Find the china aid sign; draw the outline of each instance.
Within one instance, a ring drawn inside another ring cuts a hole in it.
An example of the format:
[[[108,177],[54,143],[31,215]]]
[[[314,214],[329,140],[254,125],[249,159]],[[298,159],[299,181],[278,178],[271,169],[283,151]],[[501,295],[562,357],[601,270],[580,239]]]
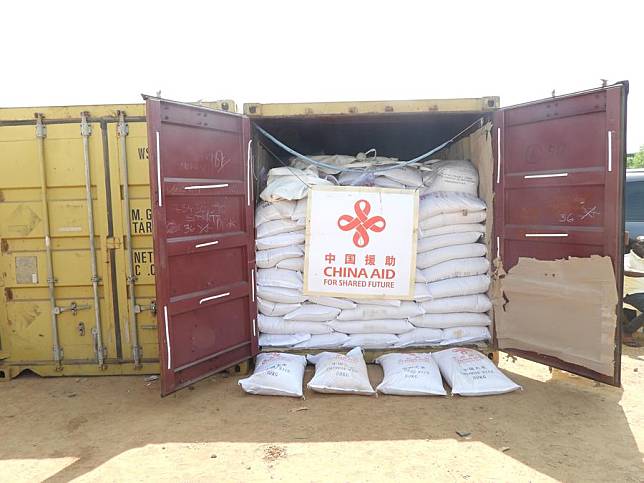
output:
[[[309,192],[307,221],[304,278],[304,294],[311,295],[344,296],[354,298],[412,299],[413,295],[415,274],[418,208],[418,191],[411,190],[359,187],[345,187],[313,186]]]

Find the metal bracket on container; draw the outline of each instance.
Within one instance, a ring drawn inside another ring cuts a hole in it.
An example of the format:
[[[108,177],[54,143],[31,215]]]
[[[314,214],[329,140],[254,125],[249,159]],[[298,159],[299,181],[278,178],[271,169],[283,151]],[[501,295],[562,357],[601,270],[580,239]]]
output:
[[[36,116],[36,137],[39,138],[46,138],[47,134],[47,129],[45,125],[43,123],[43,118],[42,114],[37,113]]]
[[[151,301],[150,305],[138,305],[138,304],[134,306],[134,312],[138,314],[142,312],[142,311],[149,310],[154,315],[156,315],[157,311],[157,306],[155,301]]]
[[[83,310],[90,309],[92,305],[86,304],[82,304],[80,305],[73,301],[69,306],[58,306],[54,307],[54,314],[58,315],[64,312],[72,312],[73,315],[76,316],[79,310]]]
[[[92,134],[92,130],[91,126],[87,121],[87,112],[86,114],[81,116],[81,125],[80,123],[81,131],[80,129],[81,136],[87,137],[91,135]]]
[[[124,118],[122,121],[121,119],[117,125],[117,135],[120,137],[124,137],[128,135],[129,133],[129,126],[128,124],[124,122]],[[118,112],[119,116],[121,115],[121,111]]]

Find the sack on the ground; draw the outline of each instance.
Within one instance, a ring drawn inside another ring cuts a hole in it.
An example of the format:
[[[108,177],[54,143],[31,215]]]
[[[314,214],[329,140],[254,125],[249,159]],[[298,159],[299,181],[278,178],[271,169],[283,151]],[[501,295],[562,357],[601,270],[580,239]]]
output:
[[[486,228],[484,224],[478,223],[470,223],[468,224],[462,224],[448,225],[430,229],[421,229],[419,226],[418,233],[419,238],[429,237],[450,234],[468,232],[478,232],[482,234],[486,232]]]
[[[486,217],[486,210],[482,211],[459,213],[440,214],[427,218],[419,223],[420,230],[429,230],[435,228],[457,224],[476,224],[485,221]]]
[[[378,320],[356,320],[352,321],[340,320],[334,320],[329,324],[335,331],[347,334],[401,334],[410,331],[414,329],[413,325],[406,320],[398,319],[382,319]]]
[[[469,244],[457,245],[444,247],[417,254],[417,269],[425,269],[443,262],[456,259],[482,257],[486,255],[487,251],[486,246],[481,243],[473,243]]]
[[[302,305],[301,307],[284,316],[284,320],[310,321],[315,322],[326,322],[335,319],[340,312],[340,309],[327,306],[307,303]]]
[[[416,328],[412,330],[398,335],[399,340],[395,345],[396,348],[414,347],[423,347],[439,345],[443,338],[442,330],[433,328]]]
[[[296,271],[303,272],[304,266],[304,257],[298,257],[296,258],[289,258],[279,261],[275,266],[277,268]]]
[[[275,267],[280,262],[287,259],[303,257],[304,253],[304,247],[299,245],[292,245],[294,246],[289,246],[266,250],[258,250],[255,255],[256,261],[257,268],[268,268]]]
[[[268,250],[276,248],[292,246],[293,245],[303,244],[305,240],[305,234],[303,230],[300,231],[290,232],[263,238],[256,239],[256,246],[257,250]]]
[[[467,193],[451,192],[433,192],[421,197],[419,204],[419,222],[430,217],[442,214],[476,212],[487,209],[484,201],[473,195]]]
[[[477,196],[479,179],[477,168],[470,161],[464,160],[444,160],[430,165],[430,171],[423,175],[423,182],[426,188],[425,192],[462,192]]]
[[[481,236],[481,232],[470,231],[459,233],[452,233],[441,235],[419,238],[417,242],[417,252],[420,253],[445,247],[456,245],[470,244],[478,241]]]
[[[268,301],[279,303],[294,304],[303,302],[307,299],[303,294],[301,289],[291,289],[279,287],[265,286],[257,286],[256,288],[258,296]]]
[[[358,320],[393,319],[397,318],[402,319],[419,315],[423,313],[423,311],[419,304],[409,301],[404,301],[397,307],[391,307],[376,305],[359,304],[355,309],[344,309],[338,316],[338,320],[349,320],[353,321]]]
[[[301,397],[303,396],[302,384],[304,371],[307,363],[305,356],[282,353],[262,353],[257,356],[255,369],[253,375],[247,378],[237,381],[244,391],[251,394],[266,395]]]
[[[440,395],[446,395],[439,369],[430,353],[392,353],[378,357],[375,362],[382,366],[384,374],[383,380],[378,386],[376,390],[384,394],[407,396]]]
[[[357,347],[349,351],[346,355],[328,352],[307,356],[308,360],[315,365],[315,374],[306,386],[314,391],[324,393],[342,393],[370,395],[375,393],[370,383],[366,364],[361,349]]]
[[[286,321],[281,317],[271,317],[258,314],[258,323],[259,331],[264,333],[280,335],[290,335],[302,333],[315,334],[325,334],[330,333],[334,330],[326,323],[320,322],[292,321]]]
[[[276,235],[290,232],[301,231],[304,225],[295,221],[288,219],[281,219],[277,220],[274,220],[263,223],[256,228],[256,238],[264,238]]]
[[[521,387],[512,381],[499,370],[486,356],[475,350],[466,348],[454,348],[437,352],[433,354],[434,359],[438,365],[441,373],[452,389],[452,394],[457,394],[465,396],[476,396],[502,394],[521,389]]]
[[[486,313],[463,312],[457,312],[459,313],[425,314],[415,317],[409,319],[412,324],[417,327],[428,328],[434,328],[439,329],[444,328],[470,326],[488,326],[492,323],[490,318]]]
[[[483,293],[487,292],[490,284],[490,277],[487,275],[475,275],[475,276],[452,278],[428,283],[415,283],[414,300],[421,301]]]
[[[275,220],[290,218],[293,213],[296,206],[296,201],[277,201],[272,203],[264,202],[259,203],[255,210],[255,226],[257,227],[267,222]]]
[[[279,287],[291,289],[300,290],[303,288],[303,280],[302,276],[299,272],[290,270],[275,268],[270,268],[268,269],[258,269],[256,273],[256,282],[257,286],[264,286]]]
[[[258,311],[262,314],[269,316],[282,316],[287,314],[293,311],[302,305],[298,303],[293,304],[287,303],[277,303],[262,299],[261,297],[257,297],[257,305]]]
[[[302,342],[307,341],[311,338],[311,335],[306,333],[292,334],[275,334],[259,333],[258,343],[260,347],[290,347]]]
[[[480,313],[489,311],[492,306],[490,299],[486,294],[476,294],[474,295],[469,295],[445,298],[427,301],[421,304],[421,305],[426,314],[443,314],[463,312],[471,312]]]
[[[483,326],[472,326],[468,327],[459,327],[445,328],[443,331],[443,339],[439,345],[447,345],[464,344],[478,342],[488,340],[491,338],[488,328]]]
[[[397,335],[391,334],[349,334],[349,338],[344,343],[341,347],[361,347],[367,349],[378,349],[391,347],[397,343],[399,339]]]
[[[324,349],[341,347],[344,342],[350,337],[346,334],[336,332],[326,334],[321,334],[311,335],[309,339],[294,346],[297,349]]]
[[[471,258],[458,259],[450,260],[434,265],[421,271],[423,281],[428,283],[443,280],[460,277],[466,277],[485,274],[488,272],[490,265],[489,261],[484,257],[473,257]],[[419,281],[417,276],[417,282]]]
[[[358,305],[354,302],[346,299],[332,297],[320,296],[311,296],[309,300],[314,303],[331,307],[342,309],[353,309]]]

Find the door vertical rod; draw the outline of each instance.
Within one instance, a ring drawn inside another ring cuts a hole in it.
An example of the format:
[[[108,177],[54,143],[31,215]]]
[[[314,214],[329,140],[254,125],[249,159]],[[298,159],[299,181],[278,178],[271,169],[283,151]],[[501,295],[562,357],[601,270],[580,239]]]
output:
[[[57,317],[59,310],[56,304],[55,291],[55,279],[53,269],[53,258],[50,233],[50,226],[49,215],[46,167],[46,161],[44,143],[46,136],[46,128],[43,122],[43,115],[37,112],[36,117],[36,124],[37,152],[40,172],[41,204],[46,255],[47,275],[48,292],[50,304],[51,327],[53,350],[53,356],[57,371],[62,369],[61,361],[63,356],[63,352],[60,345],[57,321]]]
[[[123,204],[123,210],[125,214],[126,260],[126,265],[129,303],[129,325],[131,336],[133,357],[136,369],[141,367],[141,349],[139,342],[137,319],[136,315],[140,308],[136,306],[135,285],[137,278],[134,273],[133,266],[133,256],[131,222],[131,207],[129,193],[129,185],[128,168],[126,144],[126,138],[129,133],[129,128],[125,121],[125,113],[120,110],[117,128],[119,143],[121,165],[120,167],[121,173]]]
[[[97,272],[93,204],[91,189],[91,175],[89,145],[89,137],[92,131],[90,125],[87,120],[87,112],[81,114],[81,134],[83,142],[83,152],[85,171],[85,189],[88,218],[89,244],[90,248],[91,279],[93,292],[97,353],[97,360],[99,367],[104,367],[105,351],[103,344],[98,288],[98,284],[99,280]]]

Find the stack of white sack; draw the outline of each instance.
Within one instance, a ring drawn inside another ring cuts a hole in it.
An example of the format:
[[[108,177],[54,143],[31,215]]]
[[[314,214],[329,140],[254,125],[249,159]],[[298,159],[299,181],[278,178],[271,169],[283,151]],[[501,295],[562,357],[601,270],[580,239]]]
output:
[[[260,195],[263,201],[256,209],[256,255],[257,269],[256,286],[260,345],[266,347],[288,347],[304,349],[418,347],[473,342],[489,338],[489,318],[485,313],[491,305],[485,293],[489,287],[488,263],[485,257],[485,245],[477,243],[485,229],[485,204],[475,196],[478,180],[476,169],[467,161],[456,161],[458,177],[449,171],[449,162],[438,162],[427,167],[416,165],[373,172],[343,171],[341,167],[357,168],[374,164],[392,166],[396,159],[378,157],[367,160],[362,153],[357,156],[311,156],[316,160],[338,166],[337,170],[326,167],[318,169],[298,160],[292,160],[292,166],[270,169],[267,186]],[[308,297],[303,294],[304,238],[308,188],[307,184],[357,185],[420,190],[422,195],[419,210],[418,264],[415,297],[414,301],[353,299],[328,297]]]

